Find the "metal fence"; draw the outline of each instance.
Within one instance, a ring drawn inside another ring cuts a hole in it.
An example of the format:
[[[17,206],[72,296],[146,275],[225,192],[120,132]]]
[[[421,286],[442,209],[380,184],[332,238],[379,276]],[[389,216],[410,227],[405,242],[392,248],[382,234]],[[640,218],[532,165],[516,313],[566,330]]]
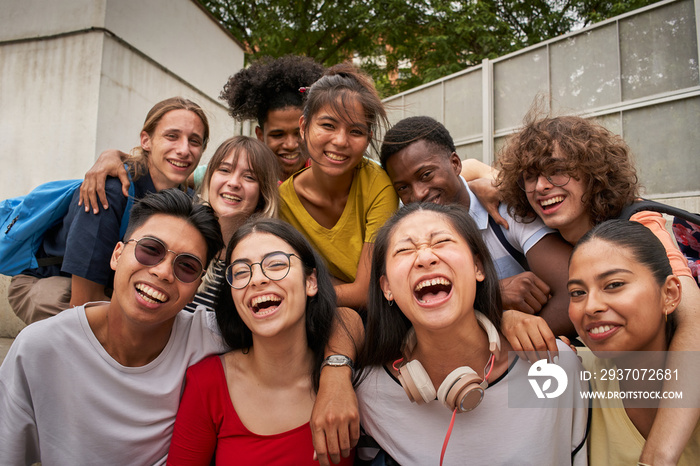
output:
[[[461,158],[475,158],[491,165],[508,135],[517,130],[538,94],[550,113],[557,115],[572,114],[595,118],[610,130],[624,137],[632,149],[646,196],[696,211],[700,210],[700,82],[698,63],[698,18],[696,14],[700,0],[681,0],[661,2],[492,60],[484,60],[480,65],[385,99],[391,123],[412,115],[428,115],[442,122],[452,134]]]

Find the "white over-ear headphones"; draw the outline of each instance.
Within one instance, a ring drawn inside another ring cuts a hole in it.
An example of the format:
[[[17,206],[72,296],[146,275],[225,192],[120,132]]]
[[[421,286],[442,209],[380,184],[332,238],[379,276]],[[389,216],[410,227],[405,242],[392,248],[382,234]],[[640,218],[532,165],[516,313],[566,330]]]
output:
[[[469,411],[477,407],[483,398],[484,390],[488,385],[487,381],[478,376],[476,372],[468,366],[459,367],[449,373],[436,392],[436,391],[426,371],[418,360],[411,360],[399,369],[399,380],[410,400],[419,404],[428,403],[436,398],[452,411],[456,409],[461,412]],[[493,358],[500,350],[500,339],[496,327],[481,313],[475,310],[475,315],[481,327],[486,331],[489,342],[489,348]],[[415,331],[411,327],[404,343],[404,353],[408,354],[416,345]]]

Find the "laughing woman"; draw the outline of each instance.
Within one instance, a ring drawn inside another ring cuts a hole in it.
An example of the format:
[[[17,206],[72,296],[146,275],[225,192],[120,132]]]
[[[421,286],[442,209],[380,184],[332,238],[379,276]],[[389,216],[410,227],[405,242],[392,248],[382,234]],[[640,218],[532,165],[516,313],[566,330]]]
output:
[[[223,291],[215,314],[223,337],[233,351],[206,359],[188,370],[185,389],[176,421],[168,462],[174,465],[203,465],[215,458],[216,464],[316,465],[309,422],[319,383],[321,363],[336,315],[334,290],[323,262],[299,233],[286,223],[272,219],[258,219],[245,224],[233,235],[226,252],[226,279],[231,288]],[[341,464],[352,464],[352,457],[341,460]]]
[[[510,407],[509,387],[516,393],[524,393],[513,386],[530,388],[526,382],[531,364],[516,357],[509,365],[509,344],[499,333],[501,305],[497,276],[487,249],[474,222],[461,207],[432,204],[411,204],[394,215],[378,233],[373,260],[365,345],[358,360],[360,366],[359,385],[357,389],[362,424],[365,430],[389,456],[401,464],[436,464],[439,458],[447,464],[586,464],[585,444],[587,415],[575,390],[559,398],[547,409]],[[558,341],[560,365],[573,373],[577,367],[577,361],[568,347]]]

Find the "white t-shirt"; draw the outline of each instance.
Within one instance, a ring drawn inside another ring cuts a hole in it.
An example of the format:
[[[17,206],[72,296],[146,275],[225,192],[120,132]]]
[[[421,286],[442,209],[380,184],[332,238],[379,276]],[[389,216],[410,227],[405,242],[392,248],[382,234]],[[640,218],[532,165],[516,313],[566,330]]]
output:
[[[495,465],[557,465],[574,464],[578,466],[587,464],[586,433],[588,410],[577,389],[570,391],[567,399],[562,395],[558,401],[560,408],[527,408],[509,407],[509,386],[528,377],[529,363],[518,359],[506,373],[487,387],[481,404],[472,411],[456,415],[454,428],[445,452],[444,465],[486,464]],[[442,448],[452,414],[439,400],[420,405],[411,402],[399,382],[383,367],[374,367],[357,389],[361,423],[364,429],[394,460],[403,465],[438,465]],[[578,373],[573,363],[575,357],[559,358],[565,362],[567,373]],[[572,353],[570,349],[558,341],[559,352]]]
[[[516,275],[525,271],[506,249],[490,226],[488,220],[488,212],[469,188],[465,179],[461,178],[469,195],[470,201],[469,214],[476,223],[491,255],[497,271],[498,278],[503,279]],[[514,249],[526,255],[529,250],[546,235],[556,232],[549,228],[538,218],[529,224],[517,221],[509,214],[507,206],[501,202],[499,206],[499,212],[509,225],[507,230],[499,226],[505,237]]]
[[[181,311],[176,317],[170,338],[160,355],[150,363],[141,367],[125,367],[114,360],[100,344],[88,324],[84,307],[80,306],[28,326],[18,335],[0,369],[0,461],[4,464],[29,464],[40,461],[45,465],[71,465],[84,464],[115,465],[164,464],[183,387],[187,367],[209,355],[226,351],[213,313],[199,311],[192,313]]]

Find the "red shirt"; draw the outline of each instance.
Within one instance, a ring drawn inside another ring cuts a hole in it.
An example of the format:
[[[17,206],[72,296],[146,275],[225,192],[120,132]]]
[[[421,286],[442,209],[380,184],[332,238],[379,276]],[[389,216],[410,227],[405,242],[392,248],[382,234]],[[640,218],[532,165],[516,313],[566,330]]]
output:
[[[188,368],[185,388],[178,412],[168,458],[168,465],[195,464],[199,465],[208,464],[215,454],[217,465],[301,465],[318,466],[318,462],[313,460],[313,448],[311,431],[309,422],[289,431],[273,435],[259,435],[248,430],[240,420],[231,401],[220,356],[211,356]],[[353,462],[352,454],[349,459],[342,459],[340,464],[350,466]]]

